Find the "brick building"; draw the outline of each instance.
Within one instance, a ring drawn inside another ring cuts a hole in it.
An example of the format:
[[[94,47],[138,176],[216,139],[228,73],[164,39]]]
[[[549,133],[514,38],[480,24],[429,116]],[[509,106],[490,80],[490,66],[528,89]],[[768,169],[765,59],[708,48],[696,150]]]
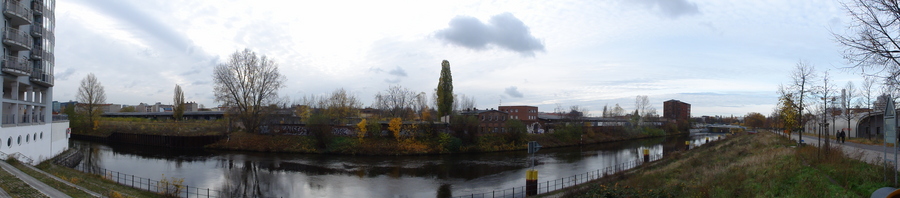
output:
[[[466,116],[476,116],[480,122],[478,131],[481,133],[488,133],[505,132],[505,123],[509,118],[509,114],[505,112],[496,110],[475,110],[462,112],[461,115]]]
[[[663,117],[671,121],[690,120],[690,115],[691,109],[690,104],[677,100],[671,100],[665,101],[663,105],[664,107]]]
[[[523,123],[528,124],[538,121],[538,107],[534,106],[499,106],[498,110],[509,114],[509,119],[517,119],[522,121]]]

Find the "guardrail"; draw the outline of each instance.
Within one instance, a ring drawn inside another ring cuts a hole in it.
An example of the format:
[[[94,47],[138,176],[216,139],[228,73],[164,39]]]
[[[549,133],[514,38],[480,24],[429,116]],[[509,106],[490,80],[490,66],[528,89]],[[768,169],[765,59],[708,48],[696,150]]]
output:
[[[160,194],[169,197],[178,197],[195,198],[205,197],[207,198],[220,197],[221,191],[207,188],[201,188],[191,187],[187,185],[181,185],[181,182],[168,180],[173,178],[163,178],[163,181],[148,179],[150,178],[145,178],[106,169],[99,167],[87,167],[84,165],[80,165],[74,169],[87,173],[99,175],[111,181],[124,185]]]
[[[634,168],[643,164],[643,159],[639,159],[627,162],[580,174],[548,181],[538,182],[537,190],[538,190],[537,194],[540,194],[578,185],[626,170]],[[526,186],[522,186],[511,188],[482,193],[476,193],[468,195],[458,196],[454,196],[454,198],[515,198],[526,197]],[[650,155],[650,161],[655,161],[663,158],[662,154]]]

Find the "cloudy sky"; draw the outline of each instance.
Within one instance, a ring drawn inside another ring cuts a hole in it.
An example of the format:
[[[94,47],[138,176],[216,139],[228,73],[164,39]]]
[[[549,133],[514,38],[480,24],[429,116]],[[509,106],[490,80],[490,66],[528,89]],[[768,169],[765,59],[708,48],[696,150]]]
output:
[[[849,21],[838,0],[813,0],[706,1],[698,0],[520,1],[280,1],[166,0],[58,0],[56,18],[56,85],[54,100],[74,100],[78,83],[89,73],[94,73],[105,87],[108,102],[120,104],[171,102],[175,84],[184,87],[186,99],[210,107],[215,106],[212,90],[212,69],[232,53],[247,48],[275,59],[288,82],[279,94],[293,101],[305,95],[321,95],[343,88],[358,96],[367,107],[377,93],[394,84],[431,95],[437,84],[442,59],[451,63],[455,93],[475,97],[478,108],[495,108],[499,105],[533,105],[550,112],[557,106],[581,105],[597,116],[604,105],[618,105],[632,111],[636,95],[647,95],[660,114],[664,100],[676,99],[692,104],[692,115],[744,115],[749,112],[770,113],[777,101],[776,90],[779,84],[789,82],[788,74],[799,60],[808,61],[820,71],[830,70],[838,84],[862,79],[858,74],[841,68],[847,65],[840,53],[843,48],[833,41],[832,32],[843,33]]]

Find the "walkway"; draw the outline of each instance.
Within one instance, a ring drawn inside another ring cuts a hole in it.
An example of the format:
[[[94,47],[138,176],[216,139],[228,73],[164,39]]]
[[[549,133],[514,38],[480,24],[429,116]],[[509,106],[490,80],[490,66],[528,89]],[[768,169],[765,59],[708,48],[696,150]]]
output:
[[[836,142],[836,140],[829,140],[832,142],[830,144],[834,146],[840,146],[845,154],[850,157],[859,159],[866,162],[873,164],[878,163],[884,158],[884,154],[885,148],[880,145],[869,145],[850,142],[840,143]],[[813,136],[803,135],[803,140],[807,145],[818,146],[819,143],[824,144],[825,138],[822,138],[821,143],[818,137]],[[888,159],[894,159],[893,153],[891,149],[893,147],[888,147],[887,151],[888,153]],[[794,141],[797,141],[798,136],[793,134],[790,138]],[[897,168],[900,170],[900,167]]]
[[[4,161],[0,161],[0,168],[6,171],[15,176],[33,188],[50,197],[56,198],[71,197],[54,188],[36,179],[21,171],[9,164]]]

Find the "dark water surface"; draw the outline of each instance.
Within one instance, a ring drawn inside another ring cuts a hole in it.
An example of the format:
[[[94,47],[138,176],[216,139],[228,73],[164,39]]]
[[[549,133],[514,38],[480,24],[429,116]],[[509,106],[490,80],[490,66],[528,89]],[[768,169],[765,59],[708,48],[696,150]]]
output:
[[[131,145],[111,144],[71,140],[71,146],[82,151],[86,157],[82,164],[91,163],[102,168],[160,181],[164,177],[184,178],[184,184],[193,187],[224,191],[228,197],[248,196],[253,197],[437,197],[466,195],[523,186],[525,185],[525,173],[529,166],[530,155],[525,151],[467,154],[411,156],[367,156],[300,154],[199,150],[181,150]],[[665,155],[676,150],[683,150],[685,141],[691,141],[695,145],[703,144],[708,136],[715,140],[718,134],[696,134],[689,136],[657,138],[597,144],[574,147],[541,149],[535,156],[540,180],[552,180],[596,170],[641,158],[641,149],[648,148],[652,155]]]

